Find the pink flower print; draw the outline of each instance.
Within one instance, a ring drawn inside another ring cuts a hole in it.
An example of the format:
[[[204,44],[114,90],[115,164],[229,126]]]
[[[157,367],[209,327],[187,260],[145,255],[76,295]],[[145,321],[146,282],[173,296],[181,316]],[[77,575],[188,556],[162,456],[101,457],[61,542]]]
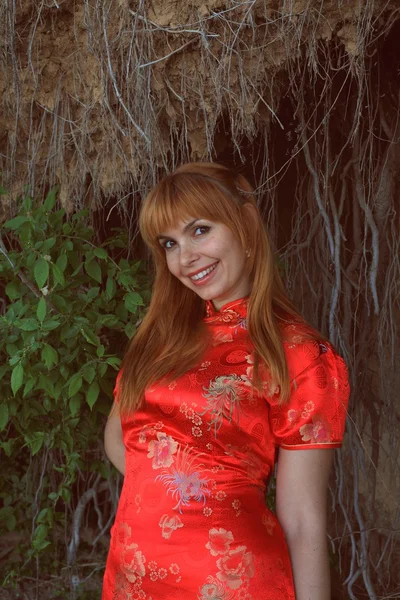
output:
[[[254,569],[252,553],[245,550],[247,550],[246,546],[240,546],[231,550],[217,560],[217,566],[219,570],[217,577],[220,581],[225,582],[228,587],[233,590],[239,589],[243,583],[243,579],[248,579],[254,577]]]
[[[339,387],[339,382],[337,378],[336,377],[332,377],[332,381],[334,389],[336,389],[336,391]]]
[[[271,397],[280,393],[280,387],[275,381],[271,380],[266,382],[266,387],[263,383],[263,387],[267,389],[268,395]]]
[[[167,577],[167,570],[164,568],[160,568],[158,571],[158,575],[159,579],[163,579]]]
[[[295,423],[298,417],[298,411],[294,409],[290,409],[287,413],[287,417],[288,421],[292,424]]]
[[[196,413],[192,419],[193,424],[196,426],[200,426],[202,424],[202,420],[200,416],[197,414]]]
[[[165,539],[170,539],[172,532],[178,529],[183,527],[183,524],[180,518],[176,515],[170,517],[165,513],[161,518],[159,522],[159,526],[161,527],[162,531],[162,537]]]
[[[152,571],[151,573],[150,571],[150,577],[151,581],[155,582],[158,578],[158,573],[156,571]]]
[[[168,386],[168,389],[172,391],[173,390],[174,390],[177,385],[177,382],[176,381],[172,381]]]
[[[224,587],[219,581],[214,583],[207,583],[201,586],[200,591],[200,595],[198,595],[199,600],[225,600],[227,597]],[[210,575],[206,580],[212,581],[216,581]]]
[[[314,403],[311,401],[307,401],[304,406],[301,415],[303,419],[309,419],[309,418],[314,410]]]
[[[192,435],[195,437],[201,437],[202,435],[202,431],[199,427],[195,426],[196,427],[192,427]]]
[[[186,417],[191,420],[192,420],[195,414],[192,408],[188,408],[186,413]]]
[[[150,571],[154,571],[157,570],[158,566],[156,561],[153,560],[148,563],[148,567]]]
[[[173,454],[177,451],[178,443],[171,437],[162,432],[157,432],[157,441],[155,440],[150,441],[148,445],[148,451],[147,458],[153,458],[152,464],[152,468],[155,469],[170,467],[174,460]]]
[[[203,513],[206,517],[211,516],[212,512],[213,512],[211,508],[209,507],[204,507],[203,509]]]
[[[115,540],[115,544],[119,546],[126,547],[128,544],[128,540],[131,536],[131,528],[128,524],[124,523],[119,523],[117,527],[113,530],[113,539]]]
[[[138,544],[132,544],[125,548],[122,555],[122,570],[126,578],[130,583],[134,583],[138,577],[143,577],[145,574],[145,568],[144,564],[146,560],[141,551],[138,550]]]
[[[178,575],[180,571],[180,570],[179,566],[175,563],[172,563],[169,568],[170,572],[174,575]]]
[[[329,424],[321,417],[314,415],[312,419],[312,423],[303,425],[299,430],[301,436],[303,441],[308,442],[308,441],[314,444],[322,443],[326,443],[330,441],[331,437],[331,429]]]
[[[272,516],[269,514],[263,514],[262,518],[262,522],[263,524],[266,528],[269,535],[273,535],[274,529],[276,525],[276,523]]]
[[[213,528],[209,530],[209,541],[206,545],[206,547],[210,552],[212,556],[217,556],[220,554],[224,554],[228,552],[231,544],[234,540],[232,532],[226,530],[222,528],[217,529]]]
[[[223,501],[226,497],[226,493],[224,491],[220,490],[216,492],[215,497],[217,501]]]
[[[225,343],[233,342],[233,337],[231,333],[226,333],[222,330],[219,330],[214,334],[212,343],[214,347],[215,346]]]

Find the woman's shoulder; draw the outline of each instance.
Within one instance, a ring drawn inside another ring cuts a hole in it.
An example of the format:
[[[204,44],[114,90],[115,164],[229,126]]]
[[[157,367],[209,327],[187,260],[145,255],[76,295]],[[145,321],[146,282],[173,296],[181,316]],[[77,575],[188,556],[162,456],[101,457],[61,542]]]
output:
[[[327,340],[315,329],[303,319],[299,316],[293,316],[288,313],[284,314],[280,314],[278,318],[278,323],[289,370],[290,377],[292,378],[310,366],[315,364],[323,355],[329,354],[332,358],[336,356],[336,352],[328,340]]]

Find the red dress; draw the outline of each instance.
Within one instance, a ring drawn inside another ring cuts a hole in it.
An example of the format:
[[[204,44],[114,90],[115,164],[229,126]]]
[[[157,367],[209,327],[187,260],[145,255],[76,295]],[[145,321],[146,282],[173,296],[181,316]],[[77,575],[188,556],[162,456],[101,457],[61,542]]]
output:
[[[289,403],[281,408],[277,405],[278,389],[266,377],[263,394],[252,393],[252,355],[246,331],[247,299],[241,299],[227,304],[217,313],[208,302],[206,322],[211,331],[211,343],[200,364],[173,383],[151,387],[146,393],[146,405],[133,416],[122,420],[123,436],[126,452],[126,473],[115,522],[112,528],[109,554],[105,573],[102,600],[280,600],[295,599],[289,555],[280,524],[265,503],[266,482],[273,471],[277,447],[295,450],[314,448],[336,448],[340,446],[344,428],[349,389],[345,363],[326,342],[300,341],[306,326],[301,323],[287,324],[283,329],[292,393]]]

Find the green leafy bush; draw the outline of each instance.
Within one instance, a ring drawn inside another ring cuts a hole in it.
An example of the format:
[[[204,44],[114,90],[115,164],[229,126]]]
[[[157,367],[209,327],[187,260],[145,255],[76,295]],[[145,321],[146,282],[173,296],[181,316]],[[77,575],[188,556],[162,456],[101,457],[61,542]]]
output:
[[[68,219],[64,209],[56,209],[56,190],[52,189],[42,205],[28,197],[24,198],[18,215],[3,225],[3,237],[0,241],[0,287],[3,291],[0,318],[0,421],[2,463],[0,525],[2,536],[14,535],[7,558],[6,583],[39,567],[42,573],[60,572],[62,566],[75,561],[71,529],[77,506],[88,490],[94,493],[88,500],[95,502],[95,507],[86,518],[87,523],[92,518],[95,532],[105,528],[112,512],[109,490],[110,470],[104,458],[102,444],[105,416],[109,412],[115,379],[124,345],[135,330],[149,296],[149,284],[140,262],[126,261],[127,238],[123,230],[115,228],[113,237],[100,246],[95,243],[95,232],[88,224],[88,211],[83,210]]]

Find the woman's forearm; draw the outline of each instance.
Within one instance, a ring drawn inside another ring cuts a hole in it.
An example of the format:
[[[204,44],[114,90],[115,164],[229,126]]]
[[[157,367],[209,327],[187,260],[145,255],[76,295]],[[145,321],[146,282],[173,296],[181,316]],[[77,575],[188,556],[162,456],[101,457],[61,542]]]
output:
[[[286,537],[291,559],[296,595],[296,600],[331,600],[330,571],[326,532],[324,531],[311,533],[306,530],[296,532],[293,536],[287,535]]]

